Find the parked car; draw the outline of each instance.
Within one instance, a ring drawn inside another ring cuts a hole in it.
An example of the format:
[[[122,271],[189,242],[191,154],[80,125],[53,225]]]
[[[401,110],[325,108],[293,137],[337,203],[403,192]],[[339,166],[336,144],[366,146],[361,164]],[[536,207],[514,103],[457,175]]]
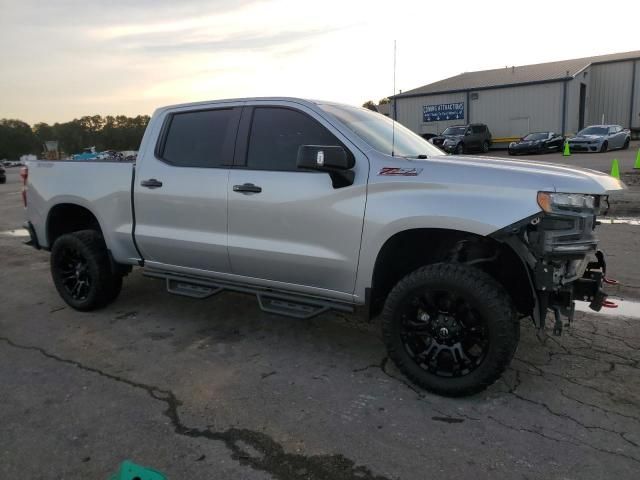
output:
[[[571,151],[600,152],[604,152],[615,149],[628,149],[631,139],[630,130],[624,129],[619,125],[593,125],[582,130],[575,136],[568,140],[569,146]]]
[[[428,140],[430,140],[438,135],[434,133],[424,133],[420,135],[423,139]]]
[[[474,151],[484,152],[488,152],[492,142],[491,134],[488,127],[484,124],[477,124],[461,125],[448,127],[441,135],[434,137],[430,140],[432,144],[437,146],[447,152],[458,154]]]
[[[443,395],[463,395],[481,391],[501,376],[517,349],[521,317],[531,317],[542,330],[549,310],[556,312],[554,332],[561,333],[563,316],[573,317],[574,299],[589,300],[595,311],[607,300],[602,285],[605,265],[594,230],[600,205],[608,193],[625,187],[619,180],[599,172],[539,162],[506,162],[500,158],[447,156],[414,133],[383,115],[352,106],[286,98],[260,98],[196,103],[157,109],[146,129],[136,164],[113,162],[33,161],[24,169],[26,224],[33,246],[51,251],[51,273],[56,289],[67,304],[81,312],[102,307],[117,299],[126,273],[139,266],[146,276],[162,279],[170,293],[203,299],[226,289],[255,294],[263,311],[306,319],[331,309],[348,312],[359,306],[369,318],[382,314],[382,331],[389,357],[413,383]]]
[[[553,132],[535,132],[527,134],[518,141],[509,143],[508,152],[511,155],[538,153],[544,153],[556,151],[562,151],[565,140],[563,136]]]
[[[5,167],[0,166],[0,184],[2,184],[6,183],[6,172],[4,168]]]

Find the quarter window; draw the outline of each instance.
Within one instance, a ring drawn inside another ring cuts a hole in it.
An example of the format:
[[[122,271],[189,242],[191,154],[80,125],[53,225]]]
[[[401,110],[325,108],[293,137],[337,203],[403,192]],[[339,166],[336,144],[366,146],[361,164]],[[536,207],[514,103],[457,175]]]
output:
[[[219,167],[232,163],[232,149],[239,116],[237,109],[215,109],[217,110],[198,111],[172,114],[163,148],[160,156],[167,162],[180,167]]]
[[[247,167],[251,169],[268,170],[295,170],[298,150],[301,145],[311,145],[342,146],[340,141],[316,120],[301,112],[285,108],[256,107],[254,111],[247,157]]]

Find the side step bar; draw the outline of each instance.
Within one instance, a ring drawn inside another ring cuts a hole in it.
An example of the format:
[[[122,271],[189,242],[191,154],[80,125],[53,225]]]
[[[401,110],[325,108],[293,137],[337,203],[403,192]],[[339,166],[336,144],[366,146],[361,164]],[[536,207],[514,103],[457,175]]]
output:
[[[260,309],[265,312],[301,319],[309,319],[331,310],[335,310],[350,313],[354,311],[354,305],[289,293],[284,293],[264,288],[196,277],[190,277],[161,271],[145,269],[143,273],[146,277],[158,278],[166,281],[166,288],[169,293],[200,299],[208,298],[224,290],[228,290],[256,295]]]

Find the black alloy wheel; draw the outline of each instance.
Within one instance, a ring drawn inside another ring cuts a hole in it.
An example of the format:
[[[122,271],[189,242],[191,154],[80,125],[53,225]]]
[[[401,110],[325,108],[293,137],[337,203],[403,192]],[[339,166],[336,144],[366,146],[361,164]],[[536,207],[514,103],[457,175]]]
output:
[[[382,316],[383,337],[389,356],[402,373],[417,385],[427,390],[446,396],[459,396],[472,394],[481,391],[498,379],[511,360],[517,348],[519,337],[519,323],[511,300],[504,288],[485,272],[474,267],[456,263],[439,263],[422,267],[403,278],[392,290],[386,300]]]
[[[103,237],[98,231],[90,230],[84,230],[63,235],[56,239],[51,250],[50,264],[52,277],[57,291],[66,303],[76,310],[85,311],[93,310],[104,306],[114,300],[120,292],[122,285],[122,275],[114,272]]]
[[[448,290],[415,290],[408,301],[403,305],[401,334],[403,346],[413,361],[432,374],[441,377],[457,377],[467,375],[476,369],[483,361],[488,350],[489,342],[486,320],[469,303],[464,297],[450,291]]]
[[[61,284],[71,298],[77,301],[85,301],[91,288],[92,282],[87,259],[76,249],[71,246],[64,245],[56,259],[56,264],[61,280]]]

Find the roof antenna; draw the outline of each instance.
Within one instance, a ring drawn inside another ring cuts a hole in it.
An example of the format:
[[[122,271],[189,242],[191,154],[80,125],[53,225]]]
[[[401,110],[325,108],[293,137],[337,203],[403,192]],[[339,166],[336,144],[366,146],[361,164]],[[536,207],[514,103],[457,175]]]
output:
[[[395,98],[394,99],[392,117],[392,145],[391,156],[394,157],[395,141],[395,126],[397,107],[397,99]],[[396,94],[396,40],[394,40],[393,63],[393,92],[394,98]]]

